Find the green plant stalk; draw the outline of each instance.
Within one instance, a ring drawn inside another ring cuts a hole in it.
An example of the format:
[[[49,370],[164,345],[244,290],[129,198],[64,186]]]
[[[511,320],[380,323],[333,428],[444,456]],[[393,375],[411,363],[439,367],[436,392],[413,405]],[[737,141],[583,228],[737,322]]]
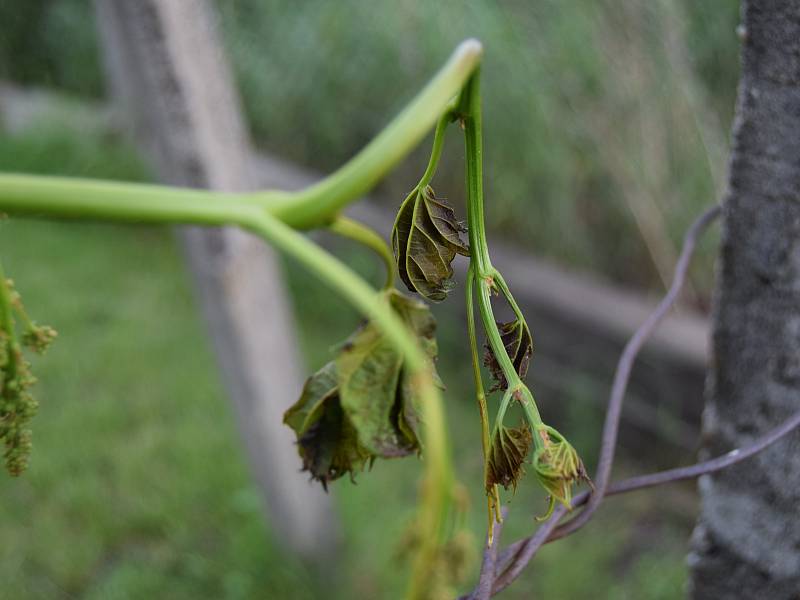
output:
[[[479,62],[482,54],[481,44],[475,40],[467,40],[460,44],[448,61],[427,85],[387,127],[352,159],[331,175],[313,186],[297,192],[269,191],[239,194],[139,184],[71,178],[0,174],[0,210],[11,214],[47,218],[134,222],[139,223],[186,223],[212,225],[236,223],[235,208],[259,207],[296,229],[309,229],[330,224],[345,206],[363,195],[418,144],[451,104]]]
[[[466,288],[466,301],[467,325],[471,354],[471,360],[476,396],[481,424],[482,451],[484,460],[484,483],[488,478],[488,460],[490,448],[490,423],[484,385],[483,386],[478,352],[473,300],[475,275],[471,264],[468,270]],[[491,545],[493,541],[493,521],[502,522],[502,515],[500,511],[499,491],[497,485],[493,485],[491,490],[487,492],[488,501],[487,505],[488,511],[488,544]]]
[[[529,327],[521,310],[513,296],[501,273],[495,268],[492,276],[495,283],[512,309],[518,321],[526,327]]]
[[[479,64],[483,51],[480,42],[471,38],[460,44],[448,61],[427,85],[395,119],[357,155],[337,171],[316,185],[274,203],[272,213],[295,229],[307,229],[322,225],[354,199],[363,195],[418,144],[447,109]]]
[[[524,318],[510,291],[497,270],[493,267],[488,253],[483,212],[482,125],[479,70],[477,68],[463,90],[455,113],[463,121],[465,134],[469,232],[471,259],[471,268],[474,268],[479,310],[489,344],[502,370],[508,384],[508,392],[501,403],[496,417],[492,435],[502,426],[502,422],[511,398],[517,398],[522,404],[526,417],[534,429],[542,428],[543,424],[531,392],[521,380],[506,351],[494,317],[491,301],[491,293],[498,289],[502,291],[517,316],[524,322]],[[538,436],[534,436],[534,444],[540,443]]]
[[[491,292],[495,287],[493,276],[495,272],[488,251],[483,213],[482,124],[480,98],[479,70],[476,70],[462,92],[458,110],[464,124],[466,155],[466,168],[468,201],[467,206],[469,233],[471,266],[474,270],[479,310],[489,343],[507,380],[509,389],[514,390],[523,385],[505,349],[494,318],[490,297]]]
[[[383,289],[386,290],[390,289],[394,286],[395,276],[395,266],[392,254],[390,250],[382,237],[373,230],[365,225],[359,222],[344,216],[339,216],[333,221],[329,227],[330,231],[339,235],[357,242],[373,250],[381,259],[386,269],[386,278]]]
[[[0,210],[11,215],[41,218],[113,221],[147,224],[187,223],[201,225],[216,225],[235,224],[244,213],[263,209],[261,205],[244,195],[146,184],[139,184],[61,177],[49,177],[13,174],[0,174]]]
[[[452,112],[448,109],[439,119],[436,125],[430,159],[425,172],[417,185],[417,189],[421,190],[428,186],[435,175],[442,152],[445,132],[452,119]]]

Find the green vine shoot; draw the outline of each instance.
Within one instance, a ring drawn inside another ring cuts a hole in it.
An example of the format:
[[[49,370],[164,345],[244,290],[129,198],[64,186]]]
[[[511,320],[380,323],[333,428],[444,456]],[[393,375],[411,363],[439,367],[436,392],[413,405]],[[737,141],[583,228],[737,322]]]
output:
[[[270,191],[239,194],[91,180],[0,174],[0,210],[11,216],[156,224],[234,225],[253,233],[305,266],[313,275],[356,307],[367,321],[339,346],[334,358],[309,377],[298,401],[288,409],[283,420],[296,433],[299,462],[325,488],[341,477],[356,478],[378,460],[421,454],[425,468],[417,516],[407,539],[414,558],[408,593],[409,598],[438,597],[452,593],[466,556],[459,514],[465,510],[464,491],[453,470],[440,380],[436,372],[436,325],[427,303],[448,301],[453,285],[453,262],[458,254],[469,259],[466,281],[467,330],[480,424],[489,533],[501,518],[500,487],[517,487],[527,465],[549,499],[548,517],[558,502],[570,508],[573,486],[588,479],[578,453],[562,434],[544,422],[531,390],[524,382],[533,350],[532,331],[501,273],[491,263],[484,222],[483,159],[480,76],[481,44],[468,39],[405,109],[357,155],[324,180],[300,192]],[[2,372],[0,427],[8,470],[15,475],[24,470],[31,444],[27,425],[37,408],[29,390],[34,380],[21,349],[24,345],[41,352],[55,333],[30,321],[12,285],[0,269],[0,365]],[[366,193],[434,129],[430,163],[417,184],[400,204],[389,244],[364,225],[341,215],[343,209]],[[388,267],[384,287],[376,291],[350,268],[303,236],[302,231],[325,228],[371,248]],[[456,217],[456,209],[433,189],[447,129],[453,124],[465,135],[466,227]],[[498,324],[492,304],[500,298],[513,310],[514,320]],[[506,412],[514,402],[522,408],[524,423],[510,428]],[[481,360],[495,383],[488,391],[482,379]],[[480,358],[478,322],[487,344]],[[394,287],[399,280],[411,296]]]

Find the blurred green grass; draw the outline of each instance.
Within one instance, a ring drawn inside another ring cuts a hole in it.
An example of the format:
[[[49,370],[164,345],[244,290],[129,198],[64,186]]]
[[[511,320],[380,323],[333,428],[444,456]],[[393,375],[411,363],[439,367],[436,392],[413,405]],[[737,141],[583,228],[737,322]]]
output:
[[[57,327],[60,337],[45,357],[34,361],[40,412],[34,421],[34,451],[30,471],[17,480],[5,477],[0,489],[0,597],[17,599],[86,598],[397,598],[403,593],[405,572],[398,558],[398,543],[416,504],[419,460],[381,461],[355,485],[343,480],[332,488],[345,539],[337,563],[322,573],[291,558],[271,535],[249,474],[173,237],[168,229],[10,220],[0,224],[0,253],[34,317]],[[607,598],[667,599],[679,596],[684,580],[683,556],[690,516],[673,506],[668,493],[615,500],[583,534],[544,549],[530,573],[502,597],[523,598],[534,592],[556,599]],[[134,155],[121,141],[46,119],[25,132],[0,138],[0,164],[4,170],[141,180],[147,177]],[[473,505],[467,519],[478,549],[484,528],[479,431],[472,398],[463,324],[458,311],[437,306],[441,351],[440,368],[447,385],[446,404],[459,475],[468,488]],[[343,302],[332,297],[296,265],[287,262],[288,283],[296,305],[299,336],[310,369],[328,360],[330,347],[351,332],[360,318]],[[531,515],[544,510],[544,498],[529,479],[512,499],[515,510],[506,529],[507,541],[532,530]],[[554,425],[576,434],[572,439],[591,462],[596,433],[597,411],[577,411]],[[380,265],[373,257],[342,241],[335,248],[369,280],[381,281]],[[575,406],[592,406],[585,399],[574,398]]]

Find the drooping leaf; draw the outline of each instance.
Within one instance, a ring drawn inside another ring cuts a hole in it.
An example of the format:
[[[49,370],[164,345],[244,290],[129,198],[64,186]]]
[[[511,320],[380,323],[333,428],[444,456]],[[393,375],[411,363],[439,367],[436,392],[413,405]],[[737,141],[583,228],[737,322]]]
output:
[[[356,429],[363,445],[378,456],[393,457],[406,455],[414,451],[414,446],[397,427],[397,412],[403,408],[397,405],[397,393],[403,361],[402,356],[390,341],[383,336],[376,326],[369,323],[353,335],[337,357],[336,362],[339,375],[339,390],[343,409]]]
[[[516,320],[505,323],[497,323],[503,345],[518,375],[522,378],[526,376],[533,350],[532,338],[529,329],[526,324]],[[485,345],[484,364],[489,370],[496,383],[489,391],[503,390],[507,389],[508,383],[500,365],[491,347],[487,341]]]
[[[386,458],[406,455],[419,450],[420,407],[416,387],[405,368],[402,355],[373,323],[367,323],[344,344],[337,358],[340,392],[343,408],[358,432],[361,443],[377,455]],[[393,309],[417,339],[432,364],[436,359],[435,321],[427,305],[391,289],[385,297]]]
[[[395,290],[389,290],[388,295],[391,306],[409,328],[421,341],[432,342],[433,346],[432,349],[425,349],[431,359],[436,357],[436,341],[435,337],[436,323],[435,319],[431,313],[429,307],[423,302],[405,295]]]
[[[494,436],[489,450],[486,486],[487,491],[495,485],[502,485],[506,490],[510,486],[516,487],[518,481],[524,473],[523,464],[532,444],[532,436],[530,428],[526,425],[515,428],[508,428],[501,425]]]
[[[294,430],[297,436],[299,454],[303,462],[303,469],[309,471],[313,479],[320,481],[326,490],[328,483],[348,473],[352,478],[355,472],[360,471],[374,459],[374,455],[359,443],[357,433],[342,409],[338,392],[338,382],[335,363],[331,362],[309,378],[304,387],[300,398],[284,415],[284,422]]]
[[[436,322],[427,305],[424,303],[393,290],[390,294],[390,301],[393,308],[415,336],[419,345],[423,350],[430,362],[432,374],[436,385],[444,390],[444,386],[435,369],[435,363],[438,353],[438,349],[435,336]],[[397,411],[397,421],[398,427],[408,439],[414,441],[415,446],[419,447],[419,440],[421,420],[420,413],[422,409],[419,402],[419,394],[411,377],[405,368],[401,372],[400,383],[398,389],[398,400],[403,409]]]
[[[420,189],[416,189],[403,201],[397,215],[392,233],[392,245],[400,277],[410,291],[417,292],[429,300],[437,302],[444,300],[452,284],[453,269],[451,264],[456,254],[469,255],[469,248],[459,235],[467,230],[456,220],[454,210],[442,199],[437,199],[431,186]]]
[[[367,322],[339,347],[337,357],[308,380],[299,401],[285,413],[284,420],[297,434],[299,451],[305,468],[324,485],[348,472],[352,473],[361,469],[376,457],[390,458],[403,456],[420,451],[421,406],[417,386],[405,367],[402,355],[372,322]],[[395,290],[388,290],[383,296],[415,337],[429,359],[434,377],[439,381],[433,366],[437,353],[434,319],[425,303],[408,297]]]

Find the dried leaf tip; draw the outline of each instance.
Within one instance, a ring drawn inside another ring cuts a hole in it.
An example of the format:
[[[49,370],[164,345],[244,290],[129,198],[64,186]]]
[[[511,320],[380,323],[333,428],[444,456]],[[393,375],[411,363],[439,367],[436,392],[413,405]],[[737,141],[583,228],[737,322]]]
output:
[[[326,490],[328,483],[346,474],[353,478],[355,472],[363,470],[374,456],[360,444],[355,429],[349,421],[342,408],[339,394],[337,372],[335,363],[331,361],[306,381],[300,399],[284,414],[284,422],[294,430],[297,436],[298,452],[302,460],[303,468],[311,474],[311,478],[319,481]]]
[[[413,190],[401,204],[392,231],[392,246],[400,277],[410,291],[416,292],[431,301],[438,302],[444,300],[452,286],[453,269],[451,264],[456,254],[469,256],[469,246],[462,240],[461,233],[467,231],[456,218],[453,210],[443,198],[437,198],[430,186]]]
[[[505,323],[496,323],[506,352],[520,378],[524,378],[527,373],[533,350],[532,338],[527,324],[518,320]],[[495,383],[489,392],[508,389],[508,383],[496,355],[487,341],[485,345],[484,364],[489,370]]]
[[[509,428],[501,425],[493,437],[487,460],[486,481],[486,487],[487,493],[492,493],[495,485],[501,485],[507,489],[512,485],[515,489],[519,480],[524,474],[524,463],[532,442],[532,435],[529,426],[525,424],[515,428]]]

